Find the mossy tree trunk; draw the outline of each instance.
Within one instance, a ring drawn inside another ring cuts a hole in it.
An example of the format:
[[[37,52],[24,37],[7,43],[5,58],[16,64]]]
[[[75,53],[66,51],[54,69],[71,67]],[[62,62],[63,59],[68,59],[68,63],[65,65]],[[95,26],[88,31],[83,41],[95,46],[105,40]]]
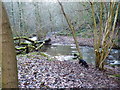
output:
[[[17,67],[17,63],[15,49],[13,40],[12,35],[12,33],[10,25],[6,11],[3,2],[2,5],[2,11],[0,11],[1,14],[2,12],[2,29],[0,27],[0,30],[2,30],[2,34],[1,33],[0,35],[2,35],[2,42],[1,41],[0,43],[2,43],[2,84],[2,88],[18,88],[18,78]]]

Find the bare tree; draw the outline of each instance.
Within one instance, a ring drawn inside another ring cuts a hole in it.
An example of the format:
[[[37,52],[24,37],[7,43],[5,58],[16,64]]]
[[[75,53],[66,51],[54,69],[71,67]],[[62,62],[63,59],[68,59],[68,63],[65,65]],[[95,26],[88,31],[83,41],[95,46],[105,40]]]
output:
[[[11,29],[12,28],[14,32],[13,35],[14,33],[17,37],[18,35],[18,33],[15,27],[15,18],[14,7],[14,3],[15,2],[11,1],[11,16],[13,24],[12,22],[11,27],[12,25]]]
[[[81,52],[79,48],[78,42],[75,34],[75,30],[73,25],[71,24],[70,20],[66,14],[62,5],[60,1],[59,3],[59,0],[58,1],[58,2],[61,8],[61,10],[66,20],[69,27],[72,32],[72,35],[74,39],[77,50],[81,59],[83,59],[82,53]]]
[[[41,16],[40,9],[42,8],[39,7],[39,3],[35,2],[34,4],[35,10],[35,19],[36,29],[36,33],[39,41],[40,39],[41,41],[42,37],[43,39],[46,33],[44,31],[43,29],[42,31],[43,27],[42,29]],[[42,5],[41,2],[40,5]]]
[[[92,2],[90,2],[91,6],[93,19],[94,25],[94,49],[96,57],[96,67],[100,69],[101,70],[105,69],[104,68],[104,63],[106,58],[110,52],[112,47],[113,47],[113,46],[115,39],[114,37],[116,37],[118,33],[118,31],[115,32],[116,20],[117,20],[118,12],[119,7],[120,9],[120,5],[119,3],[111,2],[110,1],[109,7],[110,7],[107,13],[107,17],[108,16],[106,21],[104,22],[106,22],[104,26],[103,19],[103,9],[105,6],[105,5],[102,1],[100,4],[100,21],[99,19],[100,23],[100,29],[97,28],[96,20],[95,18],[94,3]],[[114,11],[115,10],[117,11]]]

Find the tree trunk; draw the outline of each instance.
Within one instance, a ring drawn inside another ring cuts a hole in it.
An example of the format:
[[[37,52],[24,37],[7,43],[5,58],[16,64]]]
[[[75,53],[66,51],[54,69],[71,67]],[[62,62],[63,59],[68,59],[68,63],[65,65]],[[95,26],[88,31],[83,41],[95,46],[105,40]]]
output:
[[[107,10],[109,10],[109,13],[107,12],[108,15],[107,20],[106,19],[103,23],[104,18],[103,20],[103,7],[106,5],[101,2],[100,7],[100,23],[99,25],[100,29],[97,28],[97,26],[95,16],[94,3],[92,2],[90,2],[92,11],[92,15],[94,24],[94,48],[96,60],[95,65],[96,63],[96,68],[99,68],[100,70],[104,70],[105,61],[111,50],[111,48],[112,48],[115,41],[115,38],[117,38],[113,36],[117,36],[118,32],[118,31],[119,30],[115,31],[116,23],[118,15],[118,10],[119,12],[120,4],[118,3],[112,2],[111,1],[109,5],[111,5],[108,7],[111,7]],[[116,10],[115,8],[116,6]],[[106,23],[104,23],[105,21]],[[105,26],[103,25],[105,24]],[[116,11],[113,11],[114,10]]]
[[[11,28],[10,25],[6,11],[3,2],[2,5],[2,12],[0,10],[0,13],[2,13],[2,25],[2,29],[0,29],[2,32],[2,34],[1,33],[0,35],[2,35],[2,40],[0,43],[2,43],[2,88],[18,88],[18,78],[17,67],[17,63],[15,49],[13,41]]]
[[[61,3],[60,1],[59,3],[59,0],[58,1],[59,5],[60,5],[61,9],[62,12],[69,27],[72,32],[73,39],[74,39],[77,50],[79,54],[80,59],[84,59],[83,58],[81,51],[80,51],[78,42],[75,34],[75,30],[73,25],[71,24],[70,20],[67,16]]]
[[[2,12],[1,14],[2,8],[2,2],[0,2],[0,88],[3,86],[1,85],[2,79],[1,73],[2,61],[2,21],[1,23],[2,19]]]

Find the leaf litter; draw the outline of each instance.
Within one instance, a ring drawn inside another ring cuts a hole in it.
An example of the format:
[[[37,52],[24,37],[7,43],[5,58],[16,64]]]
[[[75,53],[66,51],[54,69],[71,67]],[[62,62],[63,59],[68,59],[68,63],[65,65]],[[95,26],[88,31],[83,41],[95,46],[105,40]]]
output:
[[[118,67],[112,68],[112,71],[108,69],[105,71],[100,71],[96,69],[95,68],[93,65],[89,64],[89,69],[87,69],[79,64],[77,60],[70,60],[64,61],[66,60],[61,61],[55,60],[50,61],[46,58],[42,56],[38,55],[33,55],[29,54],[26,56],[21,56],[17,57],[18,63],[18,74],[19,84],[19,88],[42,88],[40,87],[47,88],[120,88],[119,82],[120,84],[120,78],[118,77],[110,77],[110,75],[119,74],[120,74],[120,68]]]

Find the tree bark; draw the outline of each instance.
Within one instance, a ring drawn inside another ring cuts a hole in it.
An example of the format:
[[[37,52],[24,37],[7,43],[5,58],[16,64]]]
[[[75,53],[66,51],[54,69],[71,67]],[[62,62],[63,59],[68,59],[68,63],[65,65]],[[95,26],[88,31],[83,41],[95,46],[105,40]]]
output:
[[[2,11],[1,13],[2,9],[2,2],[0,2],[0,89],[2,87],[2,83],[1,85],[2,79],[1,73],[2,61],[2,21],[1,23],[2,19]]]
[[[83,58],[82,54],[79,48],[78,42],[75,34],[75,30],[69,19],[66,14],[62,5],[60,1],[59,3],[59,0],[57,0],[61,8],[61,10],[64,16],[69,27],[72,32],[73,39],[74,39],[77,50],[79,54],[80,59],[84,59]]]
[[[105,4],[104,5],[101,1],[100,8],[100,23],[99,25],[100,29],[97,28],[96,20],[95,18],[94,3],[92,2],[90,2],[92,11],[92,15],[94,24],[94,48],[96,60],[96,64],[95,62],[97,68],[101,69],[99,70],[104,70],[105,61],[112,48],[115,41],[115,38],[117,38],[113,36],[117,36],[118,30],[115,32],[115,28],[118,15],[119,7],[120,9],[120,5],[118,2],[118,4],[114,2],[110,2],[109,6],[110,8],[108,9],[109,11],[110,12],[106,14],[108,14],[108,18],[106,21],[105,19],[106,25],[103,21],[103,8]],[[103,25],[104,23],[105,25],[105,26]],[[115,8],[116,6],[116,10]],[[114,10],[116,11],[113,11]]]
[[[17,67],[17,63],[15,49],[13,40],[12,35],[12,33],[10,25],[6,11],[3,2],[2,5],[2,11],[0,11],[1,14],[2,12],[2,29],[0,27],[0,30],[2,30],[2,33],[0,36],[0,38],[2,34],[2,41],[2,42],[1,41],[0,44],[1,42],[2,44],[2,88],[18,88],[18,78]]]

